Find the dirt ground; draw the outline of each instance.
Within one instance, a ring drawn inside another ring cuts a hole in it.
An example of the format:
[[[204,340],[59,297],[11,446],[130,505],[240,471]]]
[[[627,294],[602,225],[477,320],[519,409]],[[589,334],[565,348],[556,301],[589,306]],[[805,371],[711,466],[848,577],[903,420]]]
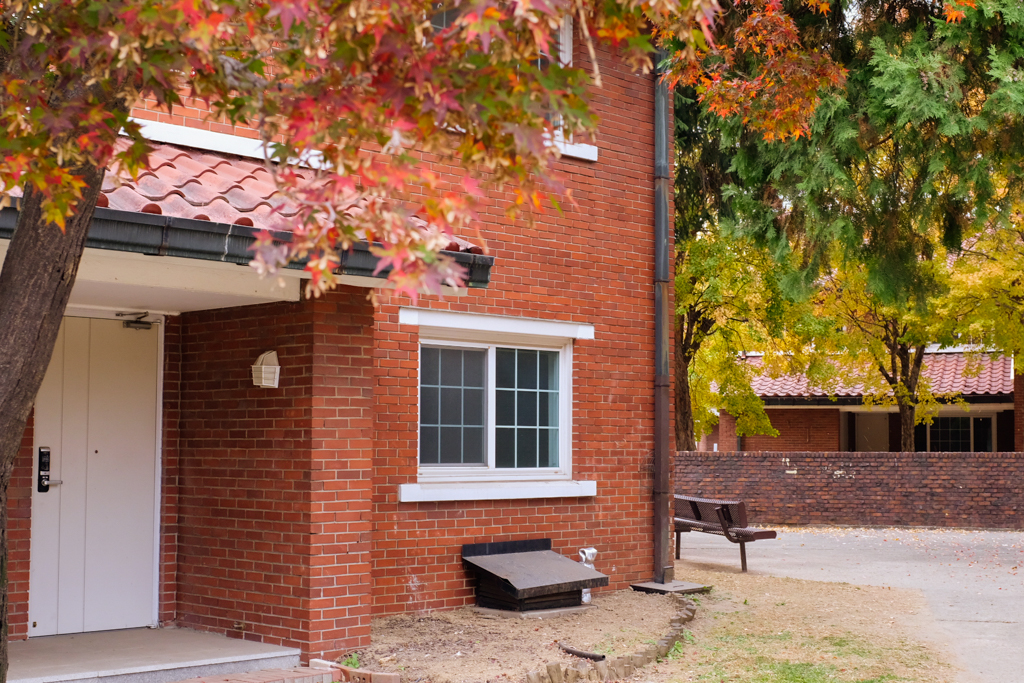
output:
[[[575,659],[558,649],[557,642],[582,650],[610,655],[632,654],[645,643],[654,642],[669,630],[669,621],[679,610],[672,597],[625,591],[597,593],[592,600],[596,608],[583,613],[544,620],[530,620],[482,615],[469,608],[419,615],[402,615],[375,619],[372,624],[371,647],[357,653],[360,667],[376,671],[400,672],[403,682],[472,683],[487,681],[522,681],[528,671],[543,668],[546,663],[559,660],[568,663]]]
[[[667,659],[638,671],[631,680],[647,683],[673,683],[689,681],[772,683],[880,683],[887,681],[937,683],[955,680],[957,672],[947,656],[934,620],[920,591],[810,581],[751,574],[683,561],[677,563],[677,576],[714,586],[712,592],[700,597],[696,620],[690,623],[685,645]],[[403,683],[474,683],[488,681],[523,681],[526,673],[550,661],[574,659],[557,649],[557,641],[583,650],[611,655],[630,654],[665,634],[677,608],[672,598],[626,591],[598,593],[593,599],[598,608],[584,614],[540,621],[484,616],[469,608],[421,615],[404,615],[373,620],[372,647],[357,653],[360,668],[401,673]]]

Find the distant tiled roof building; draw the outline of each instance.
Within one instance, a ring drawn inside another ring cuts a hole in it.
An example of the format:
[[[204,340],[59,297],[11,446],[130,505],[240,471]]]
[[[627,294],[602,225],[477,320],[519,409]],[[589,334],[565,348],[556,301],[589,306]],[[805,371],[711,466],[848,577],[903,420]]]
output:
[[[744,451],[900,451],[899,417],[895,407],[868,407],[863,404],[863,387],[859,385],[834,387],[831,393],[810,385],[804,375],[785,375],[773,377],[765,373],[754,377],[752,388],[764,401],[767,413],[779,436],[737,436],[735,419],[727,413],[721,413],[719,425],[699,443],[698,450]],[[926,354],[922,374],[931,382],[931,392],[939,394],[957,394],[970,405],[966,409],[958,405],[944,406],[931,425],[917,425],[915,432],[916,451],[1014,451],[1022,448],[1022,429],[1016,422],[1015,400],[1020,400],[1021,391],[1016,391],[1013,358],[942,350]],[[751,356],[748,363],[761,365],[760,357]]]

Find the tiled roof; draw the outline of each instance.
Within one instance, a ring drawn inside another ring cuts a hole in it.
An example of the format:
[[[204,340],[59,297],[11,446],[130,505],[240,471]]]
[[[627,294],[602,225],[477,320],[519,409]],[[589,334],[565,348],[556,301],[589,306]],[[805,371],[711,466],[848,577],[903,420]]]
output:
[[[288,230],[288,219],[297,215],[297,208],[287,202],[277,191],[270,172],[261,164],[237,157],[164,144],[155,144],[150,157],[150,168],[134,179],[124,173],[119,177],[109,172],[105,177],[97,206],[122,211],[162,215],[275,230]],[[446,250],[482,254],[482,248],[456,236]],[[11,195],[20,196],[19,189]]]
[[[277,191],[270,173],[263,165],[242,159],[166,145],[156,145],[150,157],[150,169],[142,172],[138,178],[106,176],[98,205],[117,210],[155,214],[274,229],[281,229],[287,225],[286,219],[296,215],[298,209],[287,204]]]
[[[1010,395],[1013,391],[1013,362],[1011,358],[1000,356],[994,360],[984,354],[971,362],[964,353],[925,353],[923,375],[931,381],[931,390],[936,393],[960,393],[966,395]],[[752,382],[753,390],[763,398],[794,398],[825,397],[830,395],[819,389],[809,390],[807,379],[802,375],[786,375],[775,378],[765,375],[755,376]],[[860,397],[864,387],[859,386],[838,387],[834,395],[838,397]],[[963,375],[969,364],[978,363],[982,366],[979,373],[971,376]],[[762,360],[758,357],[750,357],[747,361],[760,366]]]

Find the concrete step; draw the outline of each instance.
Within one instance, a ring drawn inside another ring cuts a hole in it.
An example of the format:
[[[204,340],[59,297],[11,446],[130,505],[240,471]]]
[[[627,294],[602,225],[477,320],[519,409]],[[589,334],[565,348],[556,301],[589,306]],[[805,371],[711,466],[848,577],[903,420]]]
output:
[[[287,670],[299,665],[300,650],[228,638],[220,635],[180,629],[131,629],[129,630],[42,637],[10,643],[11,664],[7,683],[174,683],[189,679],[248,674],[264,670]]]
[[[342,672],[338,669],[328,670],[316,668],[298,668],[267,670],[241,674],[232,674],[213,676],[205,676],[189,679],[178,683],[333,683],[342,680]]]

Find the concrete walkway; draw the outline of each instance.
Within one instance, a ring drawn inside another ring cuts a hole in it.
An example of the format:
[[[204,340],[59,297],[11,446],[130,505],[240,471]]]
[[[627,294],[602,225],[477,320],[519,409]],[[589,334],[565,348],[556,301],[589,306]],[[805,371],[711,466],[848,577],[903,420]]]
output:
[[[1024,532],[900,529],[795,528],[781,529],[778,540],[760,541],[747,545],[749,571],[803,579],[916,589],[922,590],[934,615],[966,672],[960,682],[1024,683]],[[682,557],[695,562],[711,563],[739,571],[739,548],[724,539],[693,533],[682,535]]]

